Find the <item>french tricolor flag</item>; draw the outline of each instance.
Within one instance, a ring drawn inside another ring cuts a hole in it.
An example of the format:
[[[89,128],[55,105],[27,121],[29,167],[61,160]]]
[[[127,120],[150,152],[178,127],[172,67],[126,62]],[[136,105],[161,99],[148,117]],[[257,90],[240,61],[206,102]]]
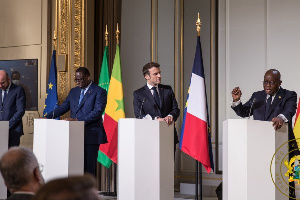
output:
[[[204,68],[203,66],[202,53],[201,49],[200,36],[197,36],[197,44],[194,62],[192,72],[189,90],[185,109],[181,133],[179,148],[184,152],[198,161],[203,165],[208,173],[214,168],[212,152],[211,143],[211,139],[209,131],[208,133],[209,122],[205,84]]]

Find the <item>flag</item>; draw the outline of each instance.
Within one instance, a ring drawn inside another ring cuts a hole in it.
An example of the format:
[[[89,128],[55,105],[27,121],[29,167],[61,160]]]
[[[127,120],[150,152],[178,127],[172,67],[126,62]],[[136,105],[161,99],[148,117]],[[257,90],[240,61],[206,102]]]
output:
[[[117,45],[116,50],[112,72],[108,91],[107,102],[108,102],[105,109],[105,114],[104,119],[105,119],[103,123],[105,131],[107,135],[108,143],[100,145],[100,150],[114,162],[117,163],[117,156],[118,134],[118,120],[121,118],[125,118],[124,104],[123,97],[123,88],[121,74],[121,70],[119,50],[119,45]]]
[[[197,38],[197,44],[193,67],[187,99],[186,106],[184,112],[179,148],[184,152],[198,161],[202,164],[208,173],[214,168],[212,152],[211,139],[209,131],[208,110],[206,94],[205,83],[204,69],[203,65],[201,45],[200,40],[200,35]]]
[[[53,50],[50,69],[48,82],[46,92],[46,96],[43,114],[43,116],[45,116],[49,113],[54,110],[57,105],[58,100],[57,89],[57,78],[56,59],[56,52],[57,51]]]
[[[107,91],[108,91],[109,85],[109,78],[108,61],[108,46],[105,46],[105,48],[102,63],[101,71],[99,79],[99,83],[98,84],[99,86]],[[109,168],[110,167],[112,162],[104,153],[100,151],[100,147],[98,153],[98,157],[97,159],[99,163],[100,163],[107,168]],[[104,121],[104,117],[105,111],[104,111],[102,117]]]
[[[300,98],[299,101],[296,114],[295,122],[293,131],[295,136],[295,140],[296,139],[300,138],[300,120],[299,116],[300,112]]]

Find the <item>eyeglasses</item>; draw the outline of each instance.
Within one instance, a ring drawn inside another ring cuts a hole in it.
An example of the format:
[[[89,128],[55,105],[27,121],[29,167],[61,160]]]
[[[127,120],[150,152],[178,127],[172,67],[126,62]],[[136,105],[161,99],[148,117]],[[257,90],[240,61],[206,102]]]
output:
[[[272,81],[263,81],[261,82],[265,85],[269,85],[268,84],[272,86],[276,84],[276,82]]]
[[[3,85],[8,81],[6,80],[2,82],[0,82],[0,85]]]
[[[35,168],[38,168],[40,172],[43,172],[44,168],[44,165],[40,164]]]
[[[83,82],[84,79],[82,78],[80,79],[74,79],[74,81],[75,83],[79,82]]]

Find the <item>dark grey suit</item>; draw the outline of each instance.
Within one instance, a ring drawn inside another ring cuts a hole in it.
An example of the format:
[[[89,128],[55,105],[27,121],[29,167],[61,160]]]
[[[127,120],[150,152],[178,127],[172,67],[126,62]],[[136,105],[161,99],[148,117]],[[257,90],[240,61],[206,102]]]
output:
[[[8,92],[6,97],[3,103],[2,102],[2,91],[0,88],[0,121],[9,121],[9,147],[14,146],[19,146],[20,140],[21,135],[23,135],[23,129],[22,118],[25,112],[26,102],[25,93],[23,88],[12,83],[11,84],[11,85]]]

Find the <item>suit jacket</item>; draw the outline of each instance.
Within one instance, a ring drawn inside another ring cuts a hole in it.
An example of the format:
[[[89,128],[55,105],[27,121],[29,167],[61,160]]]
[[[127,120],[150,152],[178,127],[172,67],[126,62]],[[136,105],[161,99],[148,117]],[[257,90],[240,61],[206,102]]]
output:
[[[92,83],[89,88],[86,92],[80,104],[78,105],[79,100],[81,91],[81,88],[77,87],[71,89],[65,101],[53,111],[46,115],[47,118],[56,118],[64,114],[70,110],[70,118],[76,118],[80,121],[84,121],[85,127],[84,136],[85,144],[100,144],[107,143],[106,132],[105,134],[104,128],[102,122],[102,114],[105,108],[107,100],[107,95],[106,91],[94,83]]]
[[[24,134],[23,133],[23,129],[22,118],[25,112],[26,103],[26,99],[24,90],[23,88],[12,83],[2,106],[2,91],[0,88],[0,121],[9,121],[9,133],[10,137],[14,136],[19,137]]]
[[[264,91],[260,91],[253,93],[249,101],[244,104],[241,103],[237,106],[232,108],[238,116],[243,117],[248,117],[249,115],[253,115],[253,119],[256,120],[267,121],[271,121],[275,116],[276,118],[279,114],[283,114],[287,118],[289,126],[289,139],[293,139],[294,135],[292,131],[292,118],[296,112],[297,104],[296,106],[297,99],[297,95],[294,91],[290,91],[282,88],[280,88],[276,94],[274,99],[268,112],[266,114],[266,99],[267,95]],[[250,114],[250,109],[254,98],[256,99],[253,105],[252,109]]]
[[[156,102],[147,85],[144,86],[133,93],[134,100],[133,101],[134,109],[134,113],[137,119],[138,118],[142,118],[146,115],[149,114],[153,119],[156,117],[161,117],[163,118],[169,115],[173,116],[174,121],[176,121],[179,116],[180,112],[175,96],[171,87],[172,86],[159,84],[158,86],[161,103],[162,106],[157,105]]]
[[[154,119],[155,117],[159,117],[163,118],[169,115],[173,115],[173,120],[176,121],[180,114],[180,110],[179,108],[172,89],[171,87],[172,86],[159,84],[158,87],[160,97],[161,101],[161,107],[157,104],[152,94],[147,85],[146,85],[139,89],[135,91],[134,91],[133,95],[134,99],[133,98],[134,112],[136,118],[142,118],[148,114]],[[174,130],[174,140],[175,144],[178,143],[178,138],[177,133],[175,127]]]
[[[13,194],[6,199],[9,200],[31,200],[35,197],[34,196],[33,194],[23,193],[15,193]]]

